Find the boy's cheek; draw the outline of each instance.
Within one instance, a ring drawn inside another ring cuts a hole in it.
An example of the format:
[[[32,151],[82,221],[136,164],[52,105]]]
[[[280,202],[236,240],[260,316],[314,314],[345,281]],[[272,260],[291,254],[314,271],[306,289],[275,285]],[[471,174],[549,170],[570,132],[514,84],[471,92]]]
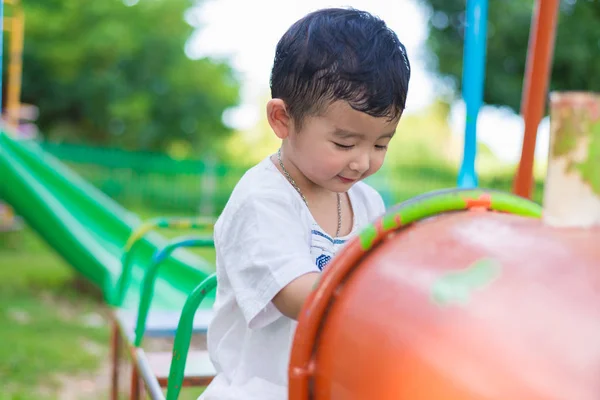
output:
[[[384,160],[384,156],[381,156],[381,158],[378,158],[372,161],[370,166],[370,170],[368,171],[368,175],[371,175],[375,173],[382,167]]]

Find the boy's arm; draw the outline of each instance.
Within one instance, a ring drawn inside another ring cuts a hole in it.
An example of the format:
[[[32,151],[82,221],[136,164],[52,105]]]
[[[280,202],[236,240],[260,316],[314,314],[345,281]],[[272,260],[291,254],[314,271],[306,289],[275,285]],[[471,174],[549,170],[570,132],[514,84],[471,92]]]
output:
[[[272,301],[275,306],[281,313],[290,318],[296,320],[308,296],[313,290],[320,276],[320,272],[311,272],[302,275],[292,281],[276,294]]]
[[[249,329],[260,329],[275,321],[283,315],[296,320],[304,303],[316,282],[320,272],[311,255],[310,246],[310,223],[300,218],[299,212],[300,204],[294,205],[293,191],[277,191],[273,189],[259,191],[245,198],[234,211],[223,220],[219,235],[222,240],[216,241],[218,257],[218,268],[225,269],[231,284],[231,288]]]

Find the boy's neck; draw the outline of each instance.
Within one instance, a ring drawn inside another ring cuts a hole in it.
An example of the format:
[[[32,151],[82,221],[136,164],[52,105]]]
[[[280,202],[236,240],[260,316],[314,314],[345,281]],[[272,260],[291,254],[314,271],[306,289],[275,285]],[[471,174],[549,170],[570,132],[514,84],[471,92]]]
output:
[[[285,170],[288,173],[308,203],[314,202],[318,202],[323,199],[337,195],[333,192],[316,184],[307,178],[295,164],[291,160],[284,158],[283,153],[281,158],[285,171],[280,166],[277,154],[275,154],[270,157],[271,161],[288,182],[290,180],[286,177]],[[292,186],[294,185],[290,182],[289,182]]]

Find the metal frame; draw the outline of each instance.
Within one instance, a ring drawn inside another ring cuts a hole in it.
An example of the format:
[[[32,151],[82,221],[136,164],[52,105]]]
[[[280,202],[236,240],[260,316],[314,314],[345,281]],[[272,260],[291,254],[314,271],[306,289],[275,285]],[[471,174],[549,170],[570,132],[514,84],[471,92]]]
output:
[[[527,55],[527,61],[521,100],[521,114],[524,120],[525,126],[521,155],[513,185],[513,192],[520,196],[532,199],[534,157],[538,127],[543,115],[546,103],[558,20],[559,0],[536,0],[532,15]],[[458,178],[458,186],[462,188],[477,187],[477,175],[475,170],[476,150],[476,126],[479,109],[482,105],[486,50],[487,6],[489,0],[467,0],[465,37],[462,80],[463,88],[463,95],[466,105],[465,140],[463,158]]]
[[[185,368],[191,337],[194,332],[194,318],[198,307],[207,294],[216,287],[216,274],[210,275],[196,287],[188,297],[182,310],[176,331],[169,377],[166,381],[154,376],[146,352],[141,348],[146,327],[146,321],[151,302],[158,270],[164,260],[175,250],[182,247],[205,247],[213,244],[204,238],[176,238],[162,249],[156,252],[153,258],[153,262],[148,268],[145,274],[143,284],[136,327],[132,342],[128,342],[130,353],[134,355],[131,379],[132,385],[130,399],[135,400],[140,399],[142,388],[137,382],[142,381],[147,389],[156,394],[154,389],[155,385],[159,387],[169,386],[171,393],[179,393],[181,386],[200,386],[207,385],[212,380],[212,376],[197,378],[193,376],[189,377],[185,375]],[[168,395],[169,399],[173,395]]]
[[[525,125],[521,156],[514,182],[513,190],[515,194],[528,198],[532,198],[534,157],[538,126],[542,119],[547,100],[547,95],[550,79],[557,25],[559,5],[559,0],[536,0],[533,13],[528,47],[526,68],[521,103],[521,112]]]
[[[140,246],[141,241],[147,233],[158,228],[181,229],[202,229],[213,228],[215,220],[206,218],[170,217],[160,217],[148,220],[132,232],[124,247],[122,258],[122,271],[117,286],[116,292],[112,301],[115,305],[110,313],[111,335],[110,339],[111,367],[111,399],[116,400],[118,396],[119,361],[123,344],[128,348],[128,353],[134,364],[143,350],[134,345],[136,338],[134,326],[144,323],[144,333],[149,336],[171,336],[175,334],[176,328],[176,320],[172,319],[172,326],[157,328],[147,328],[148,309],[142,321],[139,321],[139,309],[137,316],[125,315],[119,306],[123,303],[130,282],[133,265],[134,253]],[[153,257],[154,269],[158,267],[178,246],[195,245],[202,247],[215,246],[212,237],[203,237],[193,238],[194,242],[190,243],[192,239],[188,237],[183,244],[180,239],[175,239],[162,249],[156,251]],[[139,377],[132,375],[132,392],[140,392]],[[149,287],[153,291],[154,276],[151,285],[145,283],[144,288]],[[141,291],[140,297],[144,298],[153,297]],[[205,332],[205,328],[199,328],[194,331],[200,333]],[[136,318],[136,325],[132,324],[132,318]],[[147,279],[148,269],[143,279]],[[140,307],[144,304],[140,300]]]
[[[9,55],[6,91],[7,92],[6,111],[6,116],[7,126],[12,129],[17,129],[19,121],[21,85],[22,73],[22,56],[24,37],[24,15],[20,0],[0,0],[0,115],[1,117],[3,102],[2,96],[3,90],[3,84],[2,80],[3,72],[2,68],[4,58],[3,45],[5,38],[4,31],[9,32]],[[15,224],[7,229],[16,230],[21,229],[22,225],[21,220],[15,220]],[[12,15],[7,18],[5,5],[12,5]]]
[[[486,44],[487,36],[487,18],[488,0],[468,0],[466,10],[466,24],[463,63],[462,86],[462,93],[466,108],[466,114],[464,142],[464,154],[458,178],[458,187],[465,188],[474,188],[478,186],[478,180],[475,166],[477,147],[477,123],[479,111],[483,102],[483,92],[485,77]]]
[[[212,274],[197,286],[188,297],[182,310],[175,337],[172,352],[171,362],[169,374],[166,384],[167,389],[166,394],[166,400],[178,400],[182,386],[190,386],[189,382],[201,387],[209,384],[212,378],[195,382],[191,382],[185,375],[185,370],[191,339],[193,332],[194,318],[197,310],[207,294],[214,290],[217,285],[217,281],[216,274]],[[149,362],[145,355],[141,349],[137,349],[137,366],[141,372],[141,378],[145,386],[149,393],[151,399],[156,400],[165,400],[165,397],[160,389],[166,385],[155,378],[148,366]]]
[[[195,218],[181,217],[156,217],[145,222],[132,232],[124,247],[121,260],[122,266],[122,271],[117,284],[117,290],[116,297],[112,302],[117,306],[122,305],[131,277],[131,272],[133,265],[133,256],[135,252],[139,247],[143,238],[151,231],[159,228],[164,229],[213,229],[215,221],[211,218],[199,217]]]
[[[20,117],[20,103],[22,76],[22,56],[24,44],[24,14],[20,0],[3,0],[0,12],[0,44],[4,41],[4,31],[9,32],[9,59],[7,76],[8,80],[6,87],[6,118],[8,127],[15,130],[18,126]],[[6,16],[4,5],[11,5],[11,16]],[[3,61],[2,49],[0,49],[0,64]],[[2,85],[0,81],[0,93],[2,93]],[[0,110],[2,105],[2,99],[0,99]],[[2,64],[0,66],[0,73],[2,72],[1,68]]]

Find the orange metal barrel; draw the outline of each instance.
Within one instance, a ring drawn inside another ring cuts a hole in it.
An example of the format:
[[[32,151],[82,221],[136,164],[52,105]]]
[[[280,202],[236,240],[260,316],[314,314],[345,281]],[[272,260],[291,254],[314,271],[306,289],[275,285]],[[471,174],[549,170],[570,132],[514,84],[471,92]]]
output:
[[[501,212],[466,210],[474,208],[494,209],[494,193],[472,191],[454,194],[464,201],[464,211],[454,206],[444,213],[429,204],[421,207],[422,218],[407,212],[392,212],[376,224],[374,231],[366,230],[331,263],[318,286],[307,302],[300,317],[292,350],[289,373],[289,400],[509,400],[596,400],[600,398],[600,229],[548,228],[523,204],[517,206],[517,215],[511,214],[505,198],[499,201]]]

